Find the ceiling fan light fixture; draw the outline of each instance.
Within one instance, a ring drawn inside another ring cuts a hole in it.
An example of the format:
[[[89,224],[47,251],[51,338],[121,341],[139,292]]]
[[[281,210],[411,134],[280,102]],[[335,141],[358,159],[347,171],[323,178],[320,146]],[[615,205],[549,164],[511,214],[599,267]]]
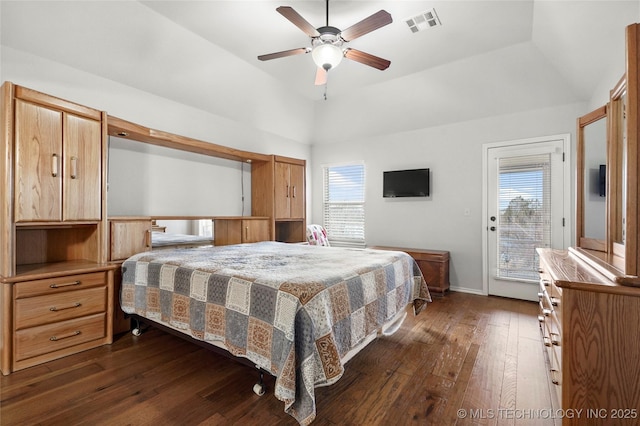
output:
[[[344,53],[340,47],[330,43],[322,43],[324,44],[319,44],[313,47],[312,54],[313,61],[317,66],[325,69],[326,70],[332,69],[338,66],[344,57]]]

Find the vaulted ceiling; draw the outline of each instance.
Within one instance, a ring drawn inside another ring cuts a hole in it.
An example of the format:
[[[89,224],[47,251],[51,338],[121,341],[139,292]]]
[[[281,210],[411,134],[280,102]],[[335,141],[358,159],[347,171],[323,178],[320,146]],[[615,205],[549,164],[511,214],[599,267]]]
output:
[[[611,64],[623,64],[624,26],[639,20],[640,1],[578,1],[524,0],[498,1],[356,1],[330,0],[329,25],[344,29],[383,8],[393,16],[393,23],[352,41],[349,46],[391,60],[391,66],[383,72],[346,59],[328,75],[328,86],[314,86],[315,66],[310,55],[300,55],[263,62],[257,60],[257,55],[309,46],[309,37],[274,10],[280,5],[289,5],[317,28],[326,24],[325,0],[285,1],[235,1],[14,1],[2,1],[2,45],[53,60],[93,74],[220,115],[242,120],[243,106],[250,95],[267,96],[262,88],[268,84],[276,89],[267,92],[276,106],[284,92],[312,105],[314,132],[308,143],[361,137],[382,131],[393,132],[575,102],[588,102]],[[441,25],[413,33],[406,24],[406,19],[435,9]]]

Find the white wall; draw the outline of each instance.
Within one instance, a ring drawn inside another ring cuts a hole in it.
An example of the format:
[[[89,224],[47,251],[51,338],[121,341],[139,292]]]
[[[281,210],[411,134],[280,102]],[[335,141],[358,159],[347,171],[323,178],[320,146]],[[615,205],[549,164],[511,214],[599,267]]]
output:
[[[251,181],[250,165],[235,161],[182,151],[111,137],[109,151],[109,178],[108,215],[113,216],[142,215],[161,216],[185,215],[194,216],[230,216],[251,214]]]
[[[366,169],[366,245],[383,245],[430,249],[449,250],[451,255],[450,270],[451,288],[478,293],[482,292],[482,230],[485,225],[481,223],[482,189],[482,144],[486,143],[565,133],[571,133],[573,151],[576,118],[586,112],[586,103],[580,103],[513,114],[357,140],[351,140],[344,143],[314,145],[312,152],[312,183],[309,194],[314,198],[310,222],[322,223],[322,165],[351,161],[364,161]],[[387,170],[423,167],[431,168],[431,196],[425,199],[382,199],[382,172]],[[469,209],[471,215],[465,216],[465,209]],[[573,209],[567,216],[575,216]]]

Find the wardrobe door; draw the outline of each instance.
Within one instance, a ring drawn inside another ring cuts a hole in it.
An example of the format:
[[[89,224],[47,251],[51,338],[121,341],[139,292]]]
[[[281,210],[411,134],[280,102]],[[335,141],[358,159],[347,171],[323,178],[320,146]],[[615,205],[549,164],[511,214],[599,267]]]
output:
[[[274,190],[275,208],[275,219],[290,218],[290,195],[291,193],[289,164],[279,162],[275,162],[275,186]]]
[[[15,195],[15,222],[60,221],[62,216],[61,198],[62,190],[62,113],[54,110],[33,104],[17,99],[15,113],[15,181],[14,185]]]
[[[290,218],[305,218],[305,166],[290,164],[290,183],[291,187],[290,210]]]
[[[101,126],[98,121],[65,113],[64,118],[65,133],[64,142],[64,200],[63,207],[64,211],[63,220],[68,221],[93,221],[101,219]]]

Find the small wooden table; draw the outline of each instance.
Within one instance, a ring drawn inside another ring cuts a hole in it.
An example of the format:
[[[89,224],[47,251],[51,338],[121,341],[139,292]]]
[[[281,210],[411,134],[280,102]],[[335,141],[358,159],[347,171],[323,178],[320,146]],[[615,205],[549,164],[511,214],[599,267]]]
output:
[[[445,292],[449,290],[450,285],[449,280],[449,252],[440,250],[418,249],[395,247],[379,246],[369,247],[375,249],[384,250],[401,251],[405,252],[415,259],[427,283],[430,293],[439,293],[442,297]]]

